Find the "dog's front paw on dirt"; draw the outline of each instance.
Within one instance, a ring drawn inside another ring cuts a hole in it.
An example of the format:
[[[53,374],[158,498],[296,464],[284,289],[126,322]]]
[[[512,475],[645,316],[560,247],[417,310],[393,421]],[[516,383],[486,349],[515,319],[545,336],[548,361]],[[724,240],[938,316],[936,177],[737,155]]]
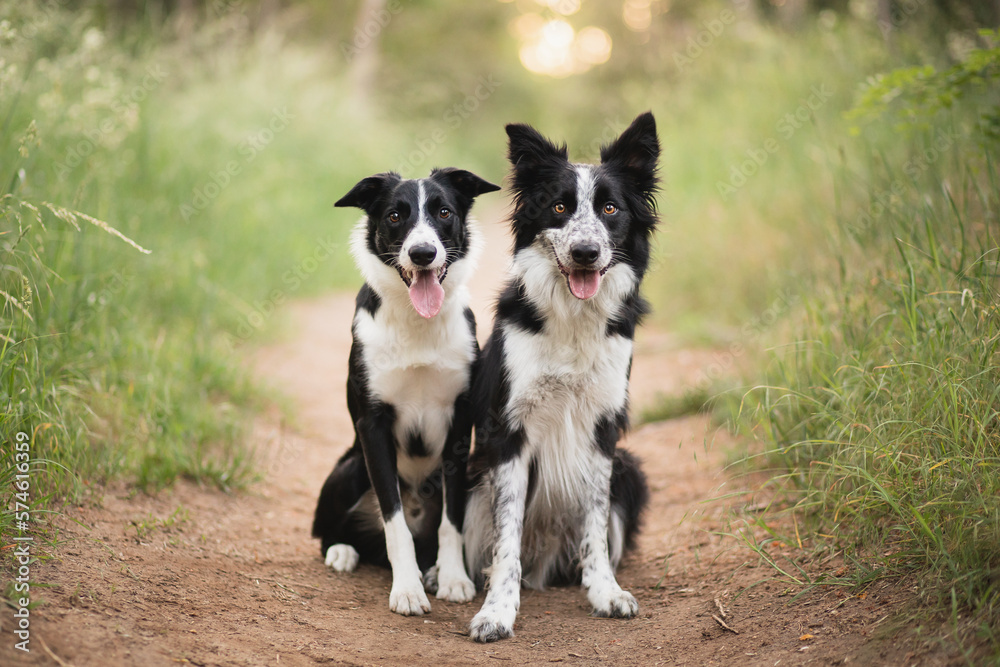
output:
[[[464,571],[452,572],[446,574],[439,569],[437,579],[437,583],[436,598],[453,602],[469,602],[475,597],[475,586]]]
[[[613,618],[621,618],[625,619],[634,617],[638,612],[638,603],[632,594],[619,588],[603,596],[597,600],[591,600],[593,604],[594,608],[593,614],[598,617]]]
[[[356,567],[359,560],[359,554],[351,545],[345,544],[334,544],[328,548],[325,558],[325,565],[337,572],[352,572]]]
[[[419,583],[415,586],[398,586],[394,584],[390,593],[390,610],[396,613],[407,616],[416,615],[420,615],[431,612],[430,604],[422,586]]]
[[[513,618],[508,619],[502,617],[506,615],[488,611],[482,610],[472,619],[469,629],[471,638],[477,642],[484,643],[492,642],[512,637],[514,635],[513,628]]]

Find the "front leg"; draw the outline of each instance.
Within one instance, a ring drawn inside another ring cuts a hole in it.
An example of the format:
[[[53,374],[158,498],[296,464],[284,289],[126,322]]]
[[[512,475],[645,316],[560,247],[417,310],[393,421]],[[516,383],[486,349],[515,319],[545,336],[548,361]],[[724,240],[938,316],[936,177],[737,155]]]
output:
[[[493,508],[495,538],[492,565],[489,574],[487,595],[483,606],[470,623],[470,636],[477,642],[489,642],[513,636],[513,628],[520,602],[521,568],[521,545],[529,476],[528,458],[521,452],[492,469]]]
[[[467,483],[467,464],[469,455],[472,425],[472,410],[467,394],[462,394],[456,401],[453,420],[443,455],[442,473],[444,505],[438,534],[437,581],[436,598],[456,602],[467,602],[472,600],[475,594],[475,587],[466,571],[463,552],[464,546],[462,534],[466,501]]]
[[[594,474],[593,483],[589,485],[584,522],[584,531],[581,543],[582,584],[587,589],[588,599],[593,607],[593,614],[601,617],[632,618],[638,611],[638,603],[630,593],[622,589],[616,580],[614,570],[610,561],[608,543],[608,528],[610,505],[610,484],[613,460],[602,452],[595,451],[593,464]]]
[[[356,428],[361,440],[369,476],[376,494],[382,516],[388,557],[391,565],[393,579],[389,604],[391,611],[404,615],[420,615],[430,611],[430,605],[423,588],[419,567],[417,563],[413,539],[405,520],[401,502],[397,472],[395,439],[392,432],[392,426],[395,422],[395,410],[389,405],[379,404],[370,414],[358,421]]]

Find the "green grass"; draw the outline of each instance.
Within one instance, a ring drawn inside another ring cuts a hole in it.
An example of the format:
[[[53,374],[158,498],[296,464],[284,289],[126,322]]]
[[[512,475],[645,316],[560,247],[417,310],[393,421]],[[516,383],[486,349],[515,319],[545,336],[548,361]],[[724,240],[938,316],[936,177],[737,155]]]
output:
[[[678,396],[674,395],[661,396],[652,406],[645,409],[641,412],[636,420],[637,425],[652,422],[674,419],[693,414],[703,412],[709,409],[712,396],[706,391],[699,388],[684,393]]]
[[[746,394],[743,424],[766,446],[757,463],[775,472],[767,487],[808,531],[810,548],[841,548],[865,579],[915,574],[920,598],[926,604],[917,621],[926,628],[927,614],[940,614],[969,660],[1000,656],[1000,482],[1000,342],[998,248],[1000,241],[1000,178],[994,158],[997,145],[982,129],[980,107],[995,108],[996,95],[987,93],[948,113],[886,133],[887,119],[867,129],[871,161],[863,172],[844,167],[836,175],[839,200],[832,254],[840,267],[806,298],[797,343],[773,355],[763,385]]]

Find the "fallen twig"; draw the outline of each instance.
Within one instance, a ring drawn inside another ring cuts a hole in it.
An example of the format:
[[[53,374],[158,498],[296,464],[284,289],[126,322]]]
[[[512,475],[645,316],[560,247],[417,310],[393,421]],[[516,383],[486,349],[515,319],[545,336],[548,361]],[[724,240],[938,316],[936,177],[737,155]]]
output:
[[[722,604],[718,598],[714,598],[714,603],[719,612],[719,614],[723,619],[727,617],[727,613],[724,609]]]
[[[62,667],[70,667],[70,665],[64,661],[51,651],[51,650],[39,636],[38,640],[42,648],[46,653],[51,658],[56,661],[56,663]]]
[[[731,627],[727,624],[717,615],[712,614],[712,617],[722,628],[731,632],[738,635],[739,633],[738,631]]]

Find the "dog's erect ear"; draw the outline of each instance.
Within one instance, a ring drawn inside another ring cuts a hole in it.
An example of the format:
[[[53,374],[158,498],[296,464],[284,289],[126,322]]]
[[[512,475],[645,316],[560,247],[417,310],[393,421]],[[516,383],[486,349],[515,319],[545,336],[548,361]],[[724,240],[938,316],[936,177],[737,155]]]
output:
[[[656,132],[655,119],[650,111],[639,115],[625,131],[612,143],[601,149],[601,163],[617,166],[637,179],[637,183],[646,191],[655,186],[655,174],[657,161],[660,153],[660,147]]]
[[[567,161],[567,145],[557,146],[545,138],[533,128],[524,124],[508,124],[505,129],[509,138],[509,145],[508,158],[515,170],[531,169],[547,162],[560,162]]]
[[[363,179],[358,183],[345,195],[334,204],[335,207],[355,207],[366,210],[389,188],[400,182],[401,177],[394,172],[386,172]]]
[[[474,199],[479,195],[500,190],[500,186],[491,183],[468,171],[454,168],[434,169],[429,177],[448,184],[461,195],[470,200]]]

